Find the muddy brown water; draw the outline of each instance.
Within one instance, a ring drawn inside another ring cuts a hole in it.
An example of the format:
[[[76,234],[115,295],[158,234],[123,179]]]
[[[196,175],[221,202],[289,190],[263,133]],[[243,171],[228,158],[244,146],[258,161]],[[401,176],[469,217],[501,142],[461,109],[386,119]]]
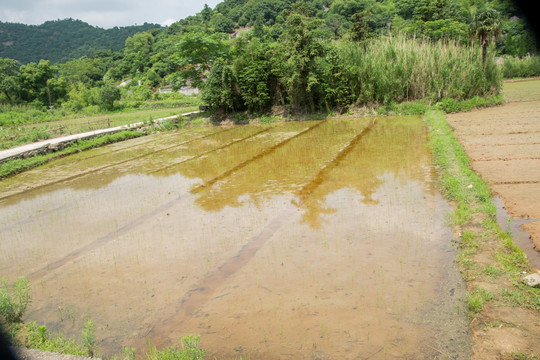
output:
[[[436,177],[426,139],[427,130],[419,117],[386,117],[374,119],[335,119],[223,128],[196,128],[131,140],[65,158],[0,183],[0,275],[9,279],[27,276],[32,286],[32,304],[26,319],[46,324],[50,329],[77,336],[86,318],[94,320],[100,352],[108,357],[121,352],[124,347],[135,347],[141,356],[147,348],[147,340],[159,347],[178,345],[182,336],[199,333],[208,358],[229,359],[467,359],[471,348],[464,302],[464,286],[453,264],[455,253],[452,234],[446,220],[450,208],[435,188]]]

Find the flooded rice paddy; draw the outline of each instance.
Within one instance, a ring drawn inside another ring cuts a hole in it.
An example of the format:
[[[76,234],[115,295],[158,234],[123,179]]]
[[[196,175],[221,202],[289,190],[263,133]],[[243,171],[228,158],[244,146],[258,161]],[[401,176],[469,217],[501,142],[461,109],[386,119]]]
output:
[[[159,347],[179,344],[180,337],[198,333],[210,359],[404,359],[469,358],[470,345],[462,285],[454,265],[453,235],[445,220],[450,209],[434,186],[436,177],[426,140],[427,130],[419,117],[385,117],[284,123],[223,128],[201,127],[149,136],[67,157],[0,183],[0,275],[11,280],[25,275],[31,283],[33,302],[27,318],[67,334],[77,335],[86,318],[94,320],[100,351],[108,357],[121,352],[124,347],[135,347],[140,355],[147,349],[147,340]]]

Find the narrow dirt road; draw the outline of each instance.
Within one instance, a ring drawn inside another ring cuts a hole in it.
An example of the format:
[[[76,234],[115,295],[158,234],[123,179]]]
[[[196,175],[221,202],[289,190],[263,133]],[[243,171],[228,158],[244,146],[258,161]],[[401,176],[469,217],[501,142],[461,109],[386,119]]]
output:
[[[511,217],[523,223],[522,229],[529,233],[535,250],[540,253],[540,79],[506,83],[504,87],[505,105],[471,112],[448,115],[448,119],[456,134],[472,161],[472,168],[489,183],[492,190],[503,199],[505,207]],[[540,254],[529,251],[527,256],[538,269],[536,258],[540,259]]]

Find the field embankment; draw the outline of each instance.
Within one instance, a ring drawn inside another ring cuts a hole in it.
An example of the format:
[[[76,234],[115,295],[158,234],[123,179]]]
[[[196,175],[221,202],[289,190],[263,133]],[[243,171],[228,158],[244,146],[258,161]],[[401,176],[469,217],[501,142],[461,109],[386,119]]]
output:
[[[150,122],[156,119],[180,114],[197,110],[197,106],[187,106],[137,110],[87,116],[63,116],[61,111],[44,111],[28,107],[3,107],[0,112],[0,150],[12,148],[21,145],[62,136],[81,133],[95,130],[127,125],[139,122]]]
[[[488,183],[493,191],[502,198],[511,217],[528,221],[522,225],[523,229],[530,233],[535,249],[540,252],[540,191],[540,80],[532,80],[527,82],[511,83],[506,85],[505,97],[508,103],[499,107],[449,115],[448,119],[456,134],[471,159],[472,168]]]
[[[523,124],[511,124],[509,120],[504,121],[505,109],[514,109],[516,104],[511,102],[506,106],[448,116],[455,121],[456,117],[467,118],[471,117],[471,121],[462,121],[468,128],[455,136],[452,128],[442,112],[432,111],[427,113],[425,119],[432,129],[431,142],[440,172],[440,184],[447,198],[454,203],[453,223],[456,229],[456,235],[460,237],[460,252],[458,256],[458,262],[467,284],[468,296],[467,300],[471,318],[470,326],[474,342],[472,359],[537,359],[540,352],[540,289],[527,286],[523,282],[524,275],[538,271],[531,267],[522,250],[516,246],[510,233],[502,230],[496,221],[496,208],[491,199],[492,191],[489,186],[475,171],[475,156],[482,156],[493,161],[500,161],[494,151],[500,151],[493,145],[484,147],[485,151],[480,148],[470,148],[464,140],[465,150],[458,141],[466,135],[475,136],[477,145],[482,145],[479,139],[489,142],[495,139],[510,141],[521,134],[508,134],[508,139],[494,133],[505,126],[523,126]],[[474,132],[474,119],[480,113],[490,113],[490,132],[486,130],[484,135]],[[495,173],[509,176],[516,176],[515,171],[501,170]],[[517,88],[510,88],[509,99],[521,90]],[[521,107],[526,109],[530,104],[522,101]],[[503,119],[493,120],[498,113]],[[469,160],[466,149],[474,160]],[[521,184],[509,185],[520,188]],[[512,152],[504,156],[512,157]],[[530,154],[530,148],[524,152]]]

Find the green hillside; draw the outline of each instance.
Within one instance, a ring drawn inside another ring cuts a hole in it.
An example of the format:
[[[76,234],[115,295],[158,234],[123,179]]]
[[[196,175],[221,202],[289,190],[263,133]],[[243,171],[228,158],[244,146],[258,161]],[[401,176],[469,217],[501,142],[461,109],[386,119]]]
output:
[[[140,27],[119,28],[103,30],[75,20],[52,21],[36,27],[13,24],[0,24],[12,30],[0,30],[0,43],[4,50],[0,57],[0,103],[25,104],[92,112],[132,106],[168,98],[157,90],[164,87],[176,89],[189,85],[199,88],[204,102],[212,109],[224,113],[248,111],[262,113],[276,105],[287,107],[292,111],[343,111],[352,106],[375,106],[380,103],[391,108],[395,103],[417,101],[437,103],[447,99],[457,101],[498,94],[502,77],[527,77],[540,75],[540,59],[536,40],[523,14],[510,0],[224,0],[213,9],[206,6],[197,14],[180,20],[165,28],[155,28],[150,24],[143,25],[147,30],[137,31]],[[18,48],[27,55],[7,54],[5,50]]]
[[[80,20],[64,19],[65,20],[48,21],[40,25],[27,25],[15,23],[8,23],[0,22],[0,57],[15,59],[22,63],[37,62],[42,59],[49,60],[53,63],[59,63],[94,54],[97,50],[104,49],[120,50],[124,47],[125,39],[139,32],[161,27],[159,25],[146,23],[138,26],[118,27],[110,29],[104,29],[92,26]]]

